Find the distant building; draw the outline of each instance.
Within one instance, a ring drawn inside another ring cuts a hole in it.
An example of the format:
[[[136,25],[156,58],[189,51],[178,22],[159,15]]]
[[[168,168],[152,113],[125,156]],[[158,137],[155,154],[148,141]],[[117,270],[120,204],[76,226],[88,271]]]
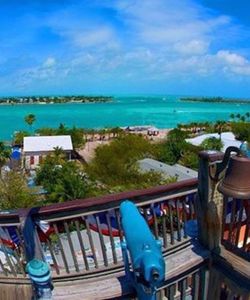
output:
[[[159,133],[159,129],[155,127],[150,127],[149,129],[148,127],[147,134],[150,136],[157,136]]]
[[[72,143],[71,136],[67,135],[60,136],[38,136],[24,137],[23,146],[24,165],[26,169],[35,169],[46,155],[50,154],[54,152],[55,148],[61,148],[65,153],[70,160],[71,158],[71,153],[73,149]]]
[[[186,142],[190,143],[196,146],[199,146],[205,139],[213,137],[219,139],[220,137],[223,144],[221,151],[225,152],[226,149],[230,146],[234,146],[239,148],[242,142],[237,140],[236,141],[235,135],[231,132],[224,132],[220,134],[222,135],[221,136],[217,133],[213,133],[205,134],[192,138],[186,139]]]
[[[142,171],[150,171],[161,172],[164,176],[169,177],[176,177],[178,182],[179,181],[180,181],[193,178],[197,178],[198,176],[198,172],[189,168],[183,166],[178,164],[170,165],[161,162],[153,159],[147,158],[139,161],[139,166]]]

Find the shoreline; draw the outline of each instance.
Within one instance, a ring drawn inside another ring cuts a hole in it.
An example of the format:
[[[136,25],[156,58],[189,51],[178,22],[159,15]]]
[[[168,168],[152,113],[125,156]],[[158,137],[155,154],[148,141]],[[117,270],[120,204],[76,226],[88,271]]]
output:
[[[188,102],[197,103],[195,102],[204,103],[221,103],[238,104],[250,104],[250,99],[233,99],[235,98],[230,99],[219,97],[200,97],[202,98],[196,97],[183,97],[179,99],[179,101],[184,102]]]
[[[112,99],[111,101],[83,101],[85,102],[77,101],[59,102],[43,102],[23,103],[4,103],[0,102],[0,106],[12,106],[19,105],[17,106],[26,105],[49,105],[66,104],[100,104],[113,103]]]
[[[73,96],[31,96],[9,97],[0,97],[0,105],[21,105],[30,104],[28,105],[36,104],[40,105],[51,104],[60,104],[77,103],[81,104],[90,103],[104,103],[113,102],[114,98],[113,96],[89,96],[81,95],[77,96],[71,95]]]

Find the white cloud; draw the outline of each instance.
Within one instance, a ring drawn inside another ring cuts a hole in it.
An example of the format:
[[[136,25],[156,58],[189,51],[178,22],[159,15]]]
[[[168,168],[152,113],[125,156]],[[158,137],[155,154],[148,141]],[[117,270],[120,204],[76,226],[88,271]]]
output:
[[[90,47],[99,45],[109,41],[112,40],[113,36],[112,31],[109,29],[111,28],[98,28],[98,29],[80,32],[74,35],[73,38],[76,45],[83,47]]]
[[[162,82],[171,79],[179,80],[184,79],[194,80],[200,76],[209,78],[227,76],[238,78],[242,76],[246,78],[250,75],[250,63],[247,57],[240,54],[237,50],[231,51],[230,46],[237,48],[235,42],[242,34],[242,30],[231,18],[208,10],[191,0],[91,0],[87,9],[78,2],[64,10],[56,11],[46,19],[38,19],[45,26],[50,28],[51,32],[57,36],[62,46],[58,51],[58,55],[47,57],[42,64],[24,68],[22,72],[18,73],[25,82],[30,84],[34,81],[42,80],[47,82],[67,78],[76,78],[75,82],[88,77],[89,81],[98,78],[112,78],[111,82],[127,77],[136,82],[142,78],[146,80],[154,79]],[[102,9],[102,4],[111,8],[110,19],[97,15]],[[98,11],[91,11],[91,3],[97,3]]]
[[[219,52],[218,50],[217,56],[218,58],[227,63],[230,65],[240,66],[244,66],[250,63],[249,62],[249,61],[242,56],[238,54],[231,52],[227,50],[220,50]]]
[[[231,72],[232,73],[244,76],[249,76],[250,74],[250,61],[241,55],[235,53],[228,50],[219,50],[217,54],[217,59],[218,59],[220,63],[224,64],[224,68],[223,69],[225,73]]]
[[[43,67],[47,68],[51,68],[51,67],[55,66],[56,62],[56,59],[53,57],[48,57],[43,64]]]
[[[199,55],[204,54],[208,51],[209,43],[205,41],[199,40],[191,40],[191,41],[184,43],[176,43],[174,46],[174,50],[175,50],[181,54],[188,55]]]

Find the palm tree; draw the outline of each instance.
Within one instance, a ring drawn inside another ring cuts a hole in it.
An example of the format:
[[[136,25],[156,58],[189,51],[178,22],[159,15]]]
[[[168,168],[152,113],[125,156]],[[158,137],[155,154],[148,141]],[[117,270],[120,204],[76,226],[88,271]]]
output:
[[[221,134],[223,131],[224,127],[226,123],[227,122],[223,121],[220,120],[216,122],[215,125],[215,130],[216,128],[218,135],[219,133],[219,138],[221,141]]]
[[[247,112],[245,115],[247,118],[248,120],[250,117],[250,112]]]
[[[29,115],[25,116],[24,121],[25,119],[25,122],[29,125],[31,130],[32,130],[32,125],[36,120],[36,116],[33,114],[27,114]]]
[[[235,118],[235,114],[231,113],[233,114],[230,114],[230,117],[233,121]]]
[[[241,117],[241,115],[239,113],[236,115],[236,117],[239,121]]]
[[[54,147],[53,157],[55,160],[57,164],[62,164],[65,160],[65,153],[63,149],[63,148],[56,146],[58,147]]]
[[[245,116],[241,116],[240,120],[243,122],[245,122],[246,118]]]

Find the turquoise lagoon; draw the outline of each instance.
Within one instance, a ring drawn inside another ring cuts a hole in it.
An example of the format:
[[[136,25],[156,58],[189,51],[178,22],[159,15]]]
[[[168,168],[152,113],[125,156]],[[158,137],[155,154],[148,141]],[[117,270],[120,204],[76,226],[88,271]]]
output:
[[[97,128],[118,126],[139,125],[153,125],[159,128],[173,128],[179,123],[185,123],[203,121],[228,120],[231,113],[238,113],[243,114],[250,111],[250,104],[230,103],[213,103],[191,102],[181,102],[177,96],[135,96],[131,97],[115,97],[113,102],[107,103],[77,104],[79,103],[55,104],[50,104],[4,105],[0,105],[0,140],[10,140],[14,131],[23,130],[30,130],[24,121],[24,117],[30,113],[35,114],[37,119],[33,126],[33,130],[42,127],[57,127],[61,122],[69,127],[73,125],[86,128]]]

